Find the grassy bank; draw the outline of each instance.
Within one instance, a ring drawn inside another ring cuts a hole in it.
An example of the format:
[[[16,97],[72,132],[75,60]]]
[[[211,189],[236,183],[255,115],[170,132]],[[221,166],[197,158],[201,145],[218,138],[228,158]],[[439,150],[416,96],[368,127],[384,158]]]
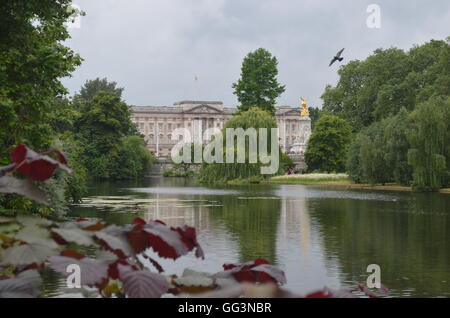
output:
[[[337,183],[335,182],[342,183],[350,183],[348,175],[344,174],[334,174],[316,173],[311,174],[302,174],[288,175],[278,176],[270,178],[268,182],[273,183],[278,183],[301,184],[306,184],[304,185],[313,184],[320,184]]]
[[[305,174],[303,175],[286,175],[273,177],[264,183],[294,184],[313,185],[354,189],[384,190],[387,191],[414,191],[410,186],[404,186],[394,183],[389,183],[382,185],[360,184],[353,183],[346,174]],[[446,188],[439,191],[441,193],[450,194],[450,188]]]

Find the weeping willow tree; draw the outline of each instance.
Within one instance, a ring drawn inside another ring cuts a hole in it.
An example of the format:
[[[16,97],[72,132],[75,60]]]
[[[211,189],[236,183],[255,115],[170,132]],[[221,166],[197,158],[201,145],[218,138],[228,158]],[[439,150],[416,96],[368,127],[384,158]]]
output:
[[[449,120],[450,98],[445,98],[440,97],[433,98],[417,107],[411,115],[414,126],[413,132],[409,137],[412,148],[408,152],[408,162],[413,168],[413,187],[420,190],[428,190],[432,191],[438,189],[447,182],[446,177],[448,174],[448,166],[446,163],[446,154],[448,158],[448,149],[449,131],[450,127]]]
[[[277,127],[275,119],[267,112],[255,107],[238,114],[228,121],[225,125],[220,138],[216,136],[210,147],[214,148],[214,141],[222,145],[220,154],[216,151],[212,151],[212,155],[216,158],[221,157],[223,163],[205,163],[202,165],[199,178],[201,182],[208,183],[226,183],[235,180],[244,180],[247,182],[258,182],[262,179],[271,175],[261,173],[261,168],[268,166],[267,162],[261,162],[261,151],[272,155],[276,154],[276,157],[271,156],[271,161],[278,160],[277,170],[272,175],[280,172],[284,166],[278,144],[278,137],[272,134],[271,129]],[[238,149],[238,138],[234,135],[230,141],[230,135],[227,135],[227,128],[237,129],[242,128],[243,131],[254,128],[257,139],[258,156],[256,161],[250,159],[256,154],[249,151],[251,142],[251,138],[247,135],[244,143],[245,147],[241,150]],[[267,146],[265,150],[261,148],[259,142],[261,137],[266,138],[260,135],[260,128],[266,128],[267,134]],[[272,138],[276,138],[277,149],[272,153],[273,146],[271,142]],[[244,156],[244,162],[240,163],[243,160],[238,160],[240,156]],[[231,164],[229,158],[233,159]]]

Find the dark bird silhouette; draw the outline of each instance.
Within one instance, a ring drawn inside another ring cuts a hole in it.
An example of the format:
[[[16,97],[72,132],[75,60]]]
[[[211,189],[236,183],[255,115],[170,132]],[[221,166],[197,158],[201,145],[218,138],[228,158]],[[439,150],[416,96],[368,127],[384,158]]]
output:
[[[341,55],[345,48],[344,48],[338,52],[331,61],[329,65],[330,66],[337,61],[341,61],[340,62],[345,58],[341,57]]]

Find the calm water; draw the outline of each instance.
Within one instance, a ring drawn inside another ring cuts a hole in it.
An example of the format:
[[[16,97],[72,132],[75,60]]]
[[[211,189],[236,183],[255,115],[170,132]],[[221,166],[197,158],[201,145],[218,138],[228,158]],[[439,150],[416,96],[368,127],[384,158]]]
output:
[[[176,262],[160,260],[167,273],[179,274],[187,267],[203,271],[216,272],[222,270],[222,264],[244,262],[258,258],[265,258],[285,271],[288,280],[287,289],[303,294],[326,286],[333,288],[351,286],[356,282],[365,282],[367,277],[366,269],[369,264],[380,264],[382,283],[391,288],[391,296],[412,297],[450,297],[450,195],[348,190],[344,190],[298,185],[262,185],[223,187],[201,187],[192,180],[173,178],[151,178],[140,182],[98,183],[91,187],[90,194],[82,205],[73,207],[72,216],[97,217],[116,224],[130,223],[137,215],[149,220],[159,219],[173,226],[189,225],[197,227],[199,241],[205,251],[206,258],[203,262],[190,255],[180,258]],[[46,281],[54,295],[58,280],[51,275]]]

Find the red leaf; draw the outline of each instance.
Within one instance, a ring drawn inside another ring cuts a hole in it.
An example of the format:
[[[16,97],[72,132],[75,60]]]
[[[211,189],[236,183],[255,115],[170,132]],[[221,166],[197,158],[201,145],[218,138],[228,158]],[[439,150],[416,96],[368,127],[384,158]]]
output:
[[[59,254],[62,256],[69,257],[79,260],[82,259],[86,257],[87,256],[73,249],[68,249],[63,251]]]
[[[254,261],[254,262],[256,266],[266,264],[271,264],[265,259],[263,259],[259,258]]]
[[[151,263],[158,271],[160,273],[164,272],[164,269],[163,268],[157,261],[150,257],[148,257],[148,258]]]
[[[367,296],[371,298],[379,298],[379,296],[370,290],[370,289],[363,285],[359,284],[357,287],[357,289],[364,293]]]
[[[108,275],[111,279],[115,280],[119,279],[119,276],[118,265],[130,265],[125,261],[120,259],[115,262],[111,264],[109,264],[108,269]]]
[[[146,223],[146,221],[139,217],[138,217],[134,219],[131,224],[134,225],[145,225]]]
[[[139,254],[140,253],[146,250],[149,246],[149,233],[145,232],[142,224],[138,224],[127,234],[128,236],[128,240],[135,253]]]
[[[151,246],[153,249],[160,257],[165,258],[170,258],[175,260],[176,259],[180,257],[179,253],[175,250],[176,249],[167,243],[157,235],[149,234],[149,239],[151,243]],[[182,253],[184,254],[188,253],[186,252],[187,253]]]
[[[229,264],[224,264],[223,266],[224,270],[230,270],[238,266],[239,265]]]
[[[313,292],[305,296],[307,298],[332,298],[331,294],[330,294],[323,290],[319,291]]]
[[[19,144],[11,151],[11,155],[10,156],[12,161],[16,163],[16,164],[20,163],[25,160],[25,158],[27,153],[27,149],[24,144]]]
[[[157,221],[147,223],[143,228],[148,235],[149,241],[149,245],[160,257],[167,258],[176,259],[183,255],[187,254],[189,250],[183,241],[180,233],[168,227],[162,223]]]
[[[239,282],[266,283],[272,282],[284,284],[286,281],[285,275],[283,271],[269,264],[266,260],[262,259],[258,259],[253,262],[249,262],[244,264],[234,265],[236,264],[225,264],[223,265],[225,272],[220,273],[226,276],[231,275]]]
[[[117,226],[111,225],[106,228],[98,232],[94,232],[96,237],[99,241],[105,248],[105,249],[110,251],[117,255],[120,258],[125,258],[133,254],[133,250],[128,241],[127,232],[124,228]]]
[[[43,182],[51,177],[53,173],[56,168],[60,168],[70,172],[70,169],[66,166],[56,161],[48,156],[42,155],[28,148],[22,144],[20,144],[14,149],[13,149],[10,156],[12,161],[17,164],[16,170],[32,179]]]
[[[184,225],[186,226],[175,228],[170,228],[173,230],[178,232],[181,236],[183,243],[185,244],[189,251],[190,251],[195,248],[197,248],[196,255],[199,259],[200,258],[204,259],[204,256],[203,251],[197,241],[195,228],[191,227]]]
[[[65,157],[64,153],[57,149],[53,148],[51,148],[45,153],[49,153],[51,152],[56,153],[57,157],[59,162],[63,164],[67,164],[68,162],[66,156]]]
[[[99,221],[99,222],[96,223],[83,228],[84,230],[94,232],[99,231],[107,227],[108,226],[104,223]]]

